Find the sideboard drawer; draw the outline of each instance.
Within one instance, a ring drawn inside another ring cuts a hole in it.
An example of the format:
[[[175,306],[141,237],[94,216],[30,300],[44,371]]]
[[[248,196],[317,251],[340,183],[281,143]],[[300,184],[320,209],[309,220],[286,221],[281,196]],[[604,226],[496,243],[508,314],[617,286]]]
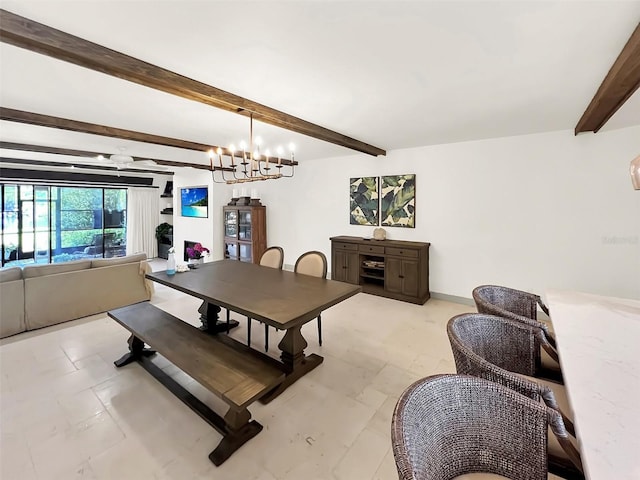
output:
[[[348,250],[357,251],[358,249],[358,245],[356,244],[335,242],[334,244],[333,244],[336,249]]]
[[[386,247],[385,253],[389,255],[402,256],[406,257],[417,258],[418,256],[418,250],[412,249],[398,248],[390,247]]]
[[[357,249],[361,252],[379,254],[384,254],[384,250],[385,250],[383,246],[363,245],[359,245],[359,249]]]

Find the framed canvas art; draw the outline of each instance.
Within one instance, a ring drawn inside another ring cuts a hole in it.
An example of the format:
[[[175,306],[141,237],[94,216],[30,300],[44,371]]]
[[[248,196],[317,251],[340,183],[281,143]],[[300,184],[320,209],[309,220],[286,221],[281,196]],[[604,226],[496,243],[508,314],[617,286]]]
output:
[[[208,218],[208,186],[199,186],[197,187],[188,187],[180,189],[181,201],[181,215],[185,217]]]
[[[378,182],[378,177],[359,177],[350,179],[350,224],[355,225],[378,225],[379,219],[379,205]]]
[[[384,226],[415,228],[415,174],[408,174],[404,175],[382,176],[380,180],[380,211],[381,225]]]

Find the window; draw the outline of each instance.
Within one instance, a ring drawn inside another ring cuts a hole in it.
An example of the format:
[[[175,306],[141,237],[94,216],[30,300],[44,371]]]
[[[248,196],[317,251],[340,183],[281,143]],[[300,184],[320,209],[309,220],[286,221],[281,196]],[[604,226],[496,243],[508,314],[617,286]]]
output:
[[[0,202],[2,206],[2,265],[21,265],[29,263],[44,263],[61,262],[83,258],[122,256],[126,253],[126,189],[118,188],[95,188],[19,185],[2,184],[0,194]]]

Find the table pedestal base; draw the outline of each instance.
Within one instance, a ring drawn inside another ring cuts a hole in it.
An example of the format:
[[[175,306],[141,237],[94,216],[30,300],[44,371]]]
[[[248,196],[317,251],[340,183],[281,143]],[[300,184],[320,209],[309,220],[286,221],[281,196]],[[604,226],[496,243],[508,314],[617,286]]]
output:
[[[291,385],[303,376],[320,365],[324,361],[324,357],[314,354],[305,357],[302,353],[303,359],[296,366],[295,370],[287,374],[283,382],[274,389],[259,399],[261,403],[266,404],[270,402],[286,390]]]
[[[281,351],[281,360],[286,376],[280,385],[260,399],[261,403],[268,403],[278,396],[287,388],[307,373],[320,365],[323,361],[323,357],[315,354],[307,356],[304,354],[304,350],[308,345],[301,333],[301,324],[286,330],[285,334],[278,346]]]
[[[210,334],[227,333],[229,330],[238,326],[239,322],[235,320],[229,320],[228,324],[219,320],[219,314],[221,310],[220,306],[204,301],[197,311],[201,314],[200,319],[202,323],[201,330]],[[227,318],[229,315],[229,311],[227,311]]]

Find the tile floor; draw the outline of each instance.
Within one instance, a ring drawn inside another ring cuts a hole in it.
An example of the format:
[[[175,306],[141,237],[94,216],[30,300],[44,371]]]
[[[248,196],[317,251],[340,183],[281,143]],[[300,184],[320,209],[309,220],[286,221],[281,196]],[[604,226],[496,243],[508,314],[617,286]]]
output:
[[[309,345],[307,351],[322,354],[325,362],[266,406],[257,402],[248,409],[264,429],[218,468],[208,461],[208,455],[222,437],[135,363],[118,370],[111,363],[127,351],[127,331],[102,314],[0,340],[0,476],[1,480],[142,479],[182,480],[199,479],[287,480],[292,479],[382,480],[397,479],[390,440],[391,416],[399,395],[412,382],[426,375],[456,371],[444,327],[451,316],[472,311],[473,307],[433,299],[420,306],[360,293],[323,313],[323,347],[318,347],[315,321],[302,328]],[[152,303],[198,326],[198,300],[158,285]],[[190,378],[159,356],[156,361],[202,400],[214,408],[225,405]],[[255,349],[263,345],[263,327],[254,321],[251,338]],[[270,355],[278,356],[277,344],[282,333],[270,329]],[[242,325],[231,332],[235,338],[246,340],[246,321],[236,314]],[[163,262],[154,261],[154,268],[161,269]]]

